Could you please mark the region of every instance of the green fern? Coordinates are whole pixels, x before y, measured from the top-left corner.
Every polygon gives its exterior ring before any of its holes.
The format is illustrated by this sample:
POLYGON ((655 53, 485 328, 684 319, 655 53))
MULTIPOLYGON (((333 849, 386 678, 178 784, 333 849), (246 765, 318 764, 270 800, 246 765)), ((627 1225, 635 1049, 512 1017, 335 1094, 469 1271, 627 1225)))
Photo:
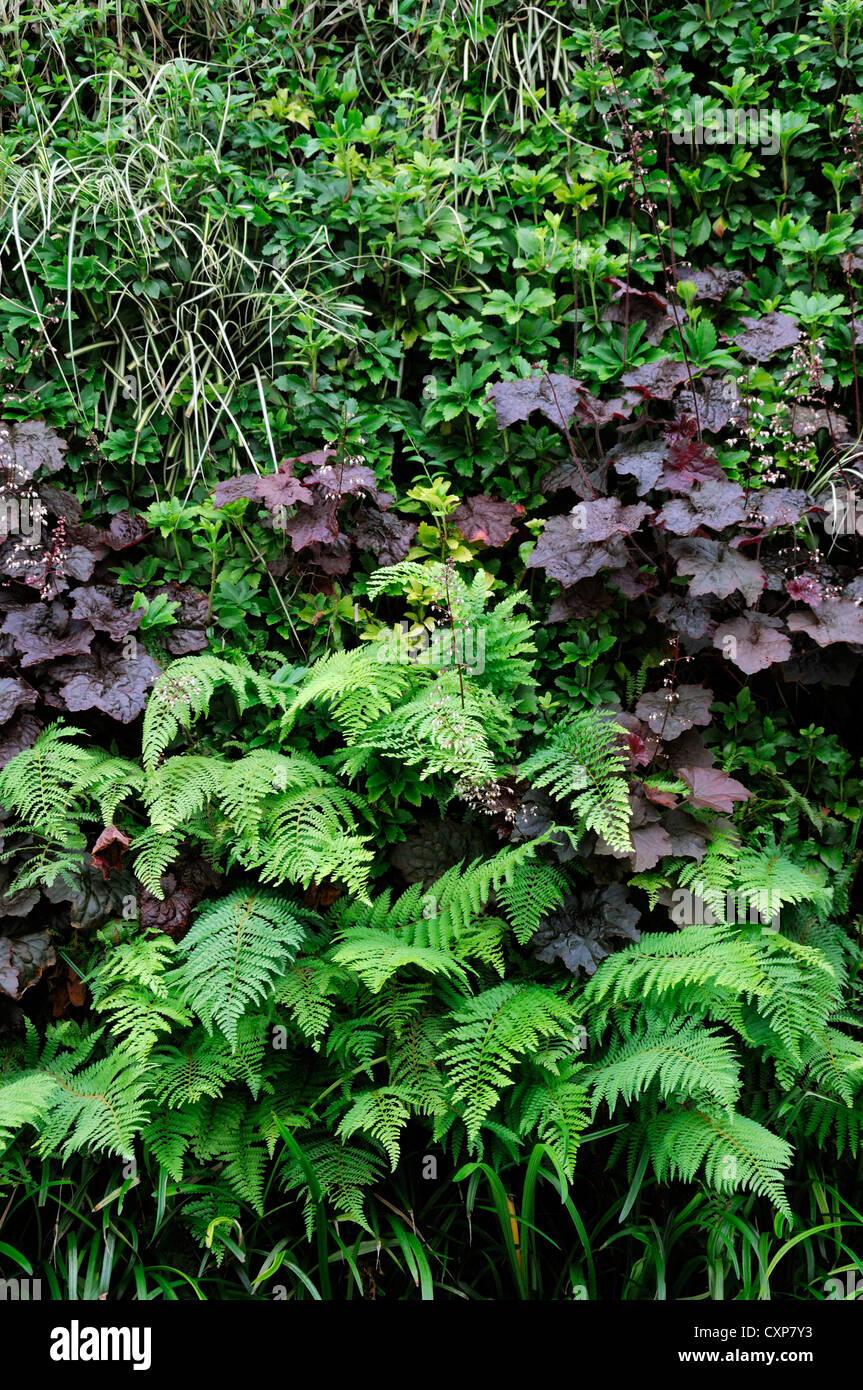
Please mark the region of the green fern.
POLYGON ((181 1001, 195 1011, 209 1033, 218 1026, 232 1046, 236 1046, 239 1020, 253 1005, 262 1001, 297 953, 306 936, 306 926, 298 920, 291 904, 271 892, 238 890, 204 908, 178 948, 185 960, 172 974, 171 983, 181 1001))
POLYGON ((589 710, 564 719, 547 735, 545 742, 523 762, 521 772, 536 787, 548 789, 555 798, 568 802, 583 827, 598 832, 613 849, 626 853, 632 849, 629 830, 631 811, 625 774, 627 762, 621 736, 626 732, 608 716, 589 710))

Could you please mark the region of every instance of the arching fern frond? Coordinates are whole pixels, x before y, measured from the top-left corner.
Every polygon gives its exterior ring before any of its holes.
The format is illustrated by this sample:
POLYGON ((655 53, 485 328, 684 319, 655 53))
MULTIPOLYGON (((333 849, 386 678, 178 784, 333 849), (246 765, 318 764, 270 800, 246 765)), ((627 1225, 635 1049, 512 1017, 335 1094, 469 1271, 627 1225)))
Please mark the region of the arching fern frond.
POLYGON ((266 890, 251 891, 240 889, 204 907, 177 950, 184 959, 172 974, 171 982, 181 1001, 195 1011, 209 1033, 217 1026, 234 1049, 236 1045, 239 1020, 253 1006, 265 998, 279 976, 295 958, 306 936, 306 927, 296 916, 289 902, 266 890))

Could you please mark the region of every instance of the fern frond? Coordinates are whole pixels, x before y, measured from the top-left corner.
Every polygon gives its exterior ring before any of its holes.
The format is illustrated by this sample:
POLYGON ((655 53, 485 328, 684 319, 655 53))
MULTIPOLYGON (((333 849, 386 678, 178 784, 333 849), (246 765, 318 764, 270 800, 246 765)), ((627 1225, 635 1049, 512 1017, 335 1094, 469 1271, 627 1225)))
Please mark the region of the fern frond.
POLYGON ((620 1100, 630 1102, 655 1084, 659 1097, 665 1101, 679 1096, 711 1101, 731 1109, 740 1094, 739 1068, 731 1040, 716 1030, 687 1019, 671 1020, 663 1016, 648 1016, 645 1026, 636 1034, 611 1046, 600 1066, 587 1070, 586 1077, 592 1087, 593 1115, 605 1101, 611 1114, 620 1100))
POLYGON ((564 1040, 571 1032, 574 1016, 573 1008, 557 993, 537 985, 507 984, 498 985, 463 1003, 453 1011, 453 1021, 442 1042, 440 1053, 453 1087, 453 1100, 460 1104, 469 1140, 474 1144, 485 1119, 498 1102, 501 1092, 513 1084, 513 1070, 520 1058, 531 1055, 548 1039, 564 1040))
POLYGON ((400 1152, 400 1135, 411 1113, 398 1086, 389 1086, 365 1090, 354 1095, 350 1108, 340 1122, 337 1132, 339 1139, 348 1140, 358 1132, 371 1137, 386 1151, 393 1172, 397 1168, 400 1152))
POLYGON ((204 907, 177 950, 186 959, 171 973, 171 983, 181 1001, 193 1009, 210 1034, 215 1026, 221 1029, 232 1048, 236 1048, 238 1023, 251 1006, 261 1002, 295 957, 306 936, 306 927, 298 920, 288 901, 264 890, 239 890, 204 907))
POLYGON ((143 759, 145 768, 151 772, 181 727, 188 728, 194 719, 207 712, 214 692, 220 686, 226 686, 233 693, 241 714, 254 699, 262 705, 279 708, 285 698, 279 687, 258 674, 245 660, 227 661, 210 653, 180 658, 170 664, 151 691, 144 714, 143 735, 143 759))
POLYGON ((544 743, 522 763, 521 773, 537 787, 548 789, 555 798, 568 802, 584 827, 599 832, 613 849, 626 853, 632 848, 629 830, 631 816, 626 775, 627 760, 621 736, 626 732, 608 716, 592 709, 567 718, 549 732, 544 743))

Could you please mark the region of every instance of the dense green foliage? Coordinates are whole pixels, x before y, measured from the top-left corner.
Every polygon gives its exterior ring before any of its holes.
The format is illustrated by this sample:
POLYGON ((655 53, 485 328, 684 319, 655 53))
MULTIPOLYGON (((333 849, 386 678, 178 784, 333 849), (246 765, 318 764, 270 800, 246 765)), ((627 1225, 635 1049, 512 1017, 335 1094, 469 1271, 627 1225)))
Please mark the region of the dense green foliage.
POLYGON ((861 560, 855 525, 833 526, 837 493, 851 518, 859 479, 863 12, 856 0, 668 7, 506 0, 266 6, 123 1, 116 8, 48 3, 0 15, 0 315, 6 502, 40 504, 49 535, 0 543, 0 802, 4 809, 0 898, 0 1253, 17 1267, 42 1271, 54 1297, 215 1297, 824 1298, 829 1277, 863 1267, 854 1194, 863 1159, 859 901, 861 560), (680 137, 679 111, 741 115, 738 136, 680 137), (55 1232, 43 1214, 48 1194, 64 1206, 55 1232))

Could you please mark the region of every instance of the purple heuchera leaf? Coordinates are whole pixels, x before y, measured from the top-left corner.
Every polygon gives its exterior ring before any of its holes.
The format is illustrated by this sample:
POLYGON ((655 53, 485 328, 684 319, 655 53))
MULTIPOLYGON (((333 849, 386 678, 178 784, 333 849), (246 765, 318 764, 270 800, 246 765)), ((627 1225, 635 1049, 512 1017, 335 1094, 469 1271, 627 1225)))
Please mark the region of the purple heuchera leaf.
POLYGON ((204 649, 207 645, 206 629, 209 621, 207 595, 192 587, 182 586, 174 581, 155 589, 155 595, 163 595, 170 601, 177 604, 174 614, 174 626, 159 630, 157 636, 160 643, 171 656, 187 655, 204 649))
POLYGON ((20 707, 35 705, 37 698, 37 692, 20 678, 14 677, 0 678, 0 724, 6 724, 20 707))
POLYGON ((656 516, 657 523, 664 523, 668 530, 678 535, 691 536, 701 525, 719 531, 743 520, 745 508, 745 494, 738 485, 727 480, 711 479, 691 491, 688 496, 671 499, 656 516))
POLYGON ((711 480, 728 481, 715 455, 709 446, 695 437, 695 421, 687 418, 669 427, 667 432, 669 448, 662 479, 662 486, 673 492, 688 492, 693 485, 711 480))
POLYGON ((346 459, 339 461, 325 462, 313 472, 304 476, 303 484, 307 486, 318 485, 331 500, 348 495, 363 495, 369 492, 373 497, 376 492, 376 476, 373 470, 367 466, 346 459))
POLYGON ((689 377, 689 373, 686 364, 665 357, 655 361, 643 364, 623 375, 622 380, 624 386, 637 388, 649 398, 664 400, 670 400, 678 386, 689 377))
POLYGON ((656 586, 658 582, 657 574, 649 570, 639 569, 629 564, 624 568, 614 570, 609 576, 609 583, 630 600, 639 598, 656 586))
POLYGON ((61 602, 57 599, 45 604, 34 604, 9 612, 1 630, 11 635, 18 651, 22 653, 22 666, 88 652, 93 638, 93 629, 85 623, 72 620, 61 602))
POLYGON ((44 420, 28 420, 9 425, 0 424, 0 468, 5 469, 10 483, 19 483, 34 476, 41 468, 52 474, 65 466, 64 454, 68 445, 44 420))
POLYGON ((0 991, 14 999, 20 998, 26 990, 38 980, 45 969, 56 962, 48 931, 44 931, 13 938, 0 935, 0 991))
POLYGON ((674 772, 681 766, 696 767, 712 767, 715 763, 714 753, 705 745, 703 734, 694 727, 676 739, 668 752, 669 764, 674 772))
MULTIPOLYGON (((667 592, 659 597, 654 608, 656 618, 688 644, 693 644, 711 635, 715 627, 715 621, 712 617, 710 608, 702 599, 694 598, 690 595, 678 595, 672 592, 667 592)), ((706 644, 701 642, 702 647, 706 644)))
POLYGON ((139 543, 148 533, 149 528, 143 517, 139 514, 126 511, 115 514, 112 518, 107 531, 103 533, 105 544, 115 551, 127 549, 139 543))
MULTIPOLYGON (((577 543, 582 544, 606 540, 614 534, 628 535, 636 531, 645 517, 651 514, 652 509, 645 503, 638 503, 625 507, 616 496, 578 502, 570 511, 570 525, 577 543)), ((566 518, 551 518, 556 522, 566 518)))
POLYGON ((285 461, 275 473, 261 476, 251 473, 244 474, 219 482, 213 490, 213 506, 218 509, 240 498, 256 499, 272 511, 282 507, 292 506, 300 502, 312 502, 313 494, 294 476, 292 461, 285 461))
POLYGON ((733 812, 735 802, 751 799, 752 793, 740 783, 718 768, 678 766, 677 774, 690 789, 689 805, 694 809, 707 808, 726 813, 733 812))
POLYGON ((275 473, 262 476, 256 480, 255 495, 271 512, 281 507, 293 506, 300 502, 311 502, 313 495, 291 472, 281 470, 275 473))
MULTIPOLYGON (((642 291, 615 277, 604 277, 607 282, 616 288, 611 302, 603 314, 603 320, 619 324, 645 322, 645 340, 656 347, 665 334, 675 326, 674 312, 668 299, 656 293, 642 291)), ((678 321, 682 324, 687 314, 681 305, 676 310, 678 321)))
POLYGON ((579 533, 573 529, 571 516, 560 516, 549 519, 537 544, 527 561, 527 568, 543 568, 549 576, 568 586, 595 575, 603 568, 621 568, 627 564, 628 557, 623 540, 617 536, 610 537, 606 542, 578 544, 579 533))
POLYGON ((642 398, 639 392, 628 389, 624 396, 603 400, 585 391, 580 391, 574 416, 578 422, 586 425, 601 426, 618 419, 627 419, 632 413, 634 407, 642 398))
POLYGON ((74 618, 88 621, 95 630, 107 632, 115 641, 121 641, 139 627, 142 615, 140 609, 133 612, 121 602, 127 595, 121 587, 116 585, 106 586, 77 587, 72 594, 73 614, 74 618))
POLYGON ((26 711, 22 711, 9 723, 0 728, 0 768, 3 767, 22 751, 32 747, 43 726, 39 720, 26 711))
POLYGON ((863 614, 855 599, 843 596, 836 598, 825 598, 814 611, 791 613, 788 618, 788 626, 791 631, 804 633, 811 637, 821 648, 839 642, 863 644, 863 614))
POLYGON ((159 668, 139 644, 135 657, 124 657, 121 651, 96 643, 90 655, 76 657, 53 669, 68 711, 80 711, 96 708, 122 723, 129 723, 143 712, 148 692, 161 673, 159 668))
POLYGON ((359 507, 354 518, 353 539, 360 550, 371 550, 380 566, 389 566, 397 563, 407 556, 417 530, 417 523, 406 520, 375 508, 359 507))
POLYGON ((311 505, 301 507, 294 517, 287 519, 283 524, 284 531, 290 536, 293 550, 297 551, 314 543, 329 544, 340 534, 336 514, 337 502, 321 493, 311 505))
POLYGON ((652 733, 668 740, 673 740, 696 725, 705 726, 711 722, 710 706, 714 698, 713 691, 702 686, 690 685, 681 685, 675 691, 664 689, 643 695, 636 706, 635 715, 646 721, 652 733))
POLYGON ((782 488, 766 488, 750 496, 748 500, 746 522, 747 526, 756 529, 762 528, 762 535, 778 527, 797 524, 803 514, 814 506, 811 499, 805 491, 782 488))
POLYGON ((635 873, 645 872, 652 868, 665 856, 673 853, 673 842, 667 830, 662 824, 657 822, 633 829, 631 835, 633 846, 633 854, 629 856, 635 873))
POLYGON ((591 470, 585 463, 564 462, 556 465, 542 478, 539 484, 542 493, 547 496, 555 492, 568 489, 583 497, 594 495, 604 490, 601 484, 600 469, 591 470), (590 486, 590 492, 585 484, 585 479, 590 486))
POLYGON ((326 545, 315 542, 309 548, 310 553, 308 557, 309 563, 313 564, 329 575, 340 575, 347 574, 351 569, 352 542, 350 538, 341 534, 326 545))
POLYGON ((559 959, 572 973, 594 974, 599 963, 610 954, 615 940, 639 941, 640 936, 637 926, 640 916, 638 909, 628 900, 624 887, 618 882, 605 887, 588 889, 578 894, 567 894, 560 906, 546 917, 531 939, 536 958, 550 964, 559 959))
POLYGON ((799 328, 796 320, 790 316, 778 311, 772 311, 760 318, 746 316, 740 317, 745 330, 734 336, 733 340, 740 349, 755 360, 764 361, 781 349, 793 346, 799 337, 799 328))
POLYGON ((495 383, 489 390, 488 396, 494 403, 498 429, 504 429, 520 421, 526 420, 533 411, 538 409, 558 428, 565 429, 575 413, 580 393, 585 389, 579 381, 566 375, 545 373, 518 380, 495 383))
POLYGON ((696 288, 695 299, 707 299, 719 302, 733 289, 741 287, 745 282, 746 276, 743 271, 727 269, 721 266, 714 266, 696 270, 685 266, 678 266, 675 272, 677 283, 692 282, 696 288))
POLYGON ((690 592, 692 596, 711 594, 723 599, 739 589, 750 606, 754 604, 766 585, 766 575, 758 561, 746 559, 740 553, 721 542, 699 537, 673 541, 668 548, 676 560, 679 574, 691 576, 690 592))
POLYGON ((512 503, 495 499, 485 494, 466 499, 450 516, 451 523, 459 530, 466 541, 494 548, 502 547, 513 535, 518 517, 524 514, 524 506, 519 503, 512 503))
POLYGON ((702 429, 710 433, 718 434, 731 423, 738 401, 736 388, 729 389, 728 381, 720 378, 702 377, 698 390, 692 391, 687 384, 682 387, 675 401, 675 413, 678 418, 696 415, 702 429))
POLYGON ((668 455, 668 444, 663 440, 652 440, 633 445, 621 444, 616 446, 608 456, 618 474, 635 476, 638 484, 638 495, 642 496, 657 485, 661 475, 668 455))
POLYGON ((713 644, 729 659, 748 675, 769 668, 773 663, 787 660, 792 654, 792 647, 779 618, 755 611, 749 611, 731 621, 722 624, 714 631, 713 644))
POLYGON ((612 597, 597 579, 586 579, 571 587, 562 589, 561 593, 553 600, 548 615, 548 622, 559 622, 573 619, 580 620, 593 616, 611 605, 612 597))

